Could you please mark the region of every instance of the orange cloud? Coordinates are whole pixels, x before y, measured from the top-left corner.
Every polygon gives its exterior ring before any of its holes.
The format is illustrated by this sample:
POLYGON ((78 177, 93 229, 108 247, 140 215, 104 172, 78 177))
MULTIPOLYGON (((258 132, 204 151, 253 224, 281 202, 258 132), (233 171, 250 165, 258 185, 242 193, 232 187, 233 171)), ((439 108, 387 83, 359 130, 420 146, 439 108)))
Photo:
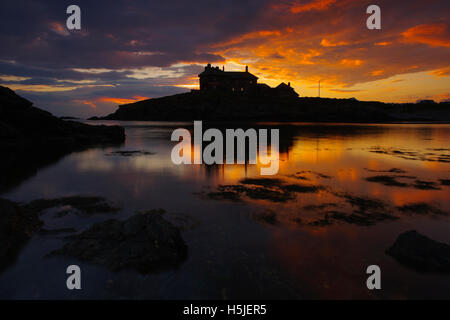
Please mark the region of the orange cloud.
POLYGON ((342 65, 354 67, 360 66, 363 62, 361 60, 357 59, 353 60, 354 59, 342 59, 341 62, 342 65))
POLYGON ((311 11, 315 10, 318 11, 327 10, 330 6, 336 2, 336 0, 314 0, 310 2, 305 4, 302 3, 294 4, 290 7, 290 11, 295 14, 297 14, 303 12, 311 11))
POLYGON ((425 98, 427 99, 431 99, 435 101, 442 102, 446 101, 450 101, 450 93, 445 93, 443 94, 438 94, 427 97, 425 98))
POLYGON ((73 100, 73 102, 78 103, 79 103, 83 104, 88 105, 94 109, 96 109, 97 106, 92 102, 91 101, 81 100, 73 100))
POLYGON ((98 101, 103 102, 110 102, 115 103, 120 105, 132 103, 143 100, 149 99, 148 97, 136 96, 134 96, 134 97, 130 99, 128 98, 122 98, 106 97, 102 97, 98 99, 98 101))
POLYGON ((120 105, 127 104, 149 99, 148 97, 138 96, 134 96, 131 98, 124 98, 104 97, 99 98, 91 101, 89 100, 73 100, 73 102, 90 106, 94 109, 98 108, 97 107, 96 103, 100 102, 104 102, 117 104, 120 105))
POLYGON ((373 76, 378 76, 383 74, 384 72, 384 70, 375 70, 369 73, 373 76))
POLYGON ((450 47, 450 32, 447 23, 437 23, 435 24, 424 24, 413 27, 408 29, 402 33, 405 42, 426 44, 430 46, 437 46, 450 47))
POLYGON ((450 67, 445 67, 447 68, 444 68, 432 71, 431 74, 438 77, 443 77, 450 76, 450 67))
POLYGON ((378 42, 373 45, 377 46, 387 46, 392 44, 392 42, 388 41, 384 41, 382 42, 378 42))
POLYGON ((365 90, 351 89, 329 89, 329 91, 341 93, 352 93, 361 92, 365 90))
MULTIPOLYGON (((219 43, 215 46, 213 45, 212 47, 226 47, 228 46, 241 44, 247 41, 257 39, 261 39, 270 37, 279 36, 283 33, 277 30, 259 30, 261 31, 252 32, 241 35, 234 38, 226 42, 223 42, 219 43)), ((292 32, 294 31, 287 29, 285 30, 288 32, 292 32)))
POLYGON ((70 33, 68 31, 61 23, 54 21, 55 22, 50 22, 48 23, 50 30, 58 34, 64 36, 68 36, 70 33))
POLYGON ((335 43, 333 43, 330 41, 324 38, 321 42, 320 44, 324 47, 333 47, 347 45, 349 44, 349 42, 343 41, 335 43))

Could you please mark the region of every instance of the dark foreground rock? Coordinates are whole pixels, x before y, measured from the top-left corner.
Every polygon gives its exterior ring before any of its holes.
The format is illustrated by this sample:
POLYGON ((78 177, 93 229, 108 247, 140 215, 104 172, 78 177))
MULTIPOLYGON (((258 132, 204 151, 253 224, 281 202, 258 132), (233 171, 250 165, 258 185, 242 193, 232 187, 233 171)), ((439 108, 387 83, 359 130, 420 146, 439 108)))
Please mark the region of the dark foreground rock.
POLYGON ((136 214, 125 221, 111 220, 96 224, 81 234, 69 237, 70 241, 60 249, 53 251, 50 255, 61 255, 74 257, 83 261, 87 261, 104 266, 114 271, 126 269, 132 269, 144 274, 165 269, 176 268, 187 258, 187 247, 177 227, 165 220, 159 211, 141 214, 136 214))
POLYGON ((37 108, 29 101, 19 96, 13 91, 8 88, 0 86, 0 146, 5 147, 14 147, 32 145, 55 146, 76 147, 107 143, 119 143, 125 140, 124 129, 118 126, 94 126, 72 121, 65 121, 54 116, 50 113, 37 108))
POLYGON ((41 199, 35 200, 23 206, 24 209, 32 213, 41 214, 47 209, 59 207, 68 207, 67 210, 74 209, 75 213, 82 215, 92 215, 100 213, 115 213, 120 210, 120 208, 112 205, 105 199, 101 197, 93 196, 70 196, 66 197, 51 199, 41 199))
POLYGON ((386 251, 387 254, 393 257, 402 264, 417 271, 422 272, 450 273, 450 245, 438 242, 418 233, 418 232, 414 230, 403 233, 399 236, 391 248, 386 251))
POLYGON ((31 237, 33 233, 39 229, 42 225, 42 221, 39 219, 37 214, 27 212, 15 203, 4 199, 0 199, 0 270, 2 270, 12 263, 17 257, 22 248, 31 237))

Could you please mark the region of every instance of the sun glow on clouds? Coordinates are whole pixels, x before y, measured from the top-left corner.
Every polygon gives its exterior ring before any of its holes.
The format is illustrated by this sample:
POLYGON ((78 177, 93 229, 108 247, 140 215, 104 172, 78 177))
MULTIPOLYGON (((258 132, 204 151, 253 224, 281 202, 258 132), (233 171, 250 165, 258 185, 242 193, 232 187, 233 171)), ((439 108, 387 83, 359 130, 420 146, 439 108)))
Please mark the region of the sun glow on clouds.
POLYGON ((149 99, 148 97, 138 96, 134 96, 131 98, 125 98, 105 97, 101 97, 94 100, 78 100, 80 99, 71 100, 75 103, 87 105, 95 109, 97 108, 97 104, 102 103, 107 103, 117 105, 121 105, 128 104, 140 101, 149 99))
POLYGON ((107 97, 103 97, 90 101, 92 100, 80 100, 76 99, 71 101, 76 103, 88 105, 94 109, 96 109, 98 103, 111 103, 116 105, 120 105, 132 103, 144 100, 151 99, 147 97, 135 96, 131 98, 121 98, 107 97))
POLYGON ((431 74, 436 76, 439 77, 445 77, 450 76, 450 67, 448 67, 446 68, 440 69, 432 71, 431 74))
MULTIPOLYGON (((142 79, 167 78, 174 78, 179 77, 184 75, 184 73, 172 68, 173 66, 169 68, 153 67, 148 67, 128 69, 115 69, 95 68, 85 69, 79 68, 75 68, 71 70, 81 73, 91 74, 98 75, 111 72, 118 72, 120 73, 125 72, 129 73, 125 76, 129 78, 144 80, 142 79)), ((177 65, 182 66, 181 63, 177 65)))
POLYGON ((81 100, 73 100, 73 102, 87 105, 93 108, 94 109, 96 109, 97 106, 92 102, 91 101, 81 100))
MULTIPOLYGON (((323 85, 328 85, 335 88, 328 92, 330 97, 349 97, 348 93, 357 93, 358 97, 364 97, 369 100, 382 100, 388 102, 401 102, 416 101, 415 97, 408 100, 405 95, 394 98, 393 92, 402 87, 406 88, 407 76, 398 87, 383 91, 386 96, 380 96, 380 91, 375 88, 366 88, 362 91, 353 88, 360 83, 373 83, 373 80, 390 78, 397 75, 428 70, 436 77, 441 77, 449 88, 450 82, 448 67, 438 68, 449 64, 449 60, 437 58, 445 56, 444 52, 434 51, 435 59, 427 59, 427 52, 419 48, 424 45, 447 47, 450 40, 445 23, 434 25, 420 25, 395 33, 387 33, 383 38, 354 40, 346 40, 352 32, 338 33, 325 37, 321 34, 316 35, 306 27, 301 30, 303 37, 299 35, 298 31, 264 34, 253 32, 248 36, 242 35, 235 39, 228 40, 224 45, 215 45, 216 53, 225 57, 236 65, 249 65, 251 72, 270 85, 276 85, 282 81, 290 81, 293 87, 303 96, 317 96, 318 89, 308 89, 317 84, 320 79, 323 85), (409 45, 414 45, 420 55, 411 53, 409 45), (253 41, 242 41, 249 38, 253 41), (364 95, 359 93, 365 91, 364 95)), ((447 92, 437 93, 429 82, 415 83, 419 88, 408 87, 413 91, 430 92, 430 96, 441 97, 447 92)))
POLYGON ((424 24, 413 27, 408 29, 402 33, 403 39, 405 42, 414 43, 421 43, 426 44, 431 46, 435 46, 450 47, 450 31, 448 25, 445 23, 439 23, 435 24, 424 24))
MULTIPOLYGON (((288 6, 290 12, 294 14, 298 14, 304 12, 313 11, 317 11, 326 10, 337 1, 335 0, 313 0, 307 3, 303 3, 306 1, 297 1, 296 0, 294 4, 287 5, 287 8, 288 6)), ((282 8, 286 7, 286 5, 274 5, 275 8, 282 8)))
POLYGON ((333 43, 330 41, 324 38, 322 40, 320 44, 324 47, 332 47, 348 45, 349 43, 350 42, 343 41, 335 43, 333 43))
POLYGON ((99 101, 102 102, 109 102, 121 105, 126 104, 133 103, 138 101, 150 99, 148 97, 134 96, 134 97, 130 99, 124 98, 102 97, 97 100, 99 101))
POLYGON ((32 92, 62 92, 71 91, 82 88, 86 88, 107 87, 114 87, 114 85, 103 84, 81 85, 41 85, 29 84, 31 85, 25 84, 0 84, 1 85, 6 86, 13 90, 16 90, 32 92))
POLYGON ((11 75, 0 75, 0 79, 1 81, 10 82, 19 82, 31 79, 31 77, 23 77, 11 75))
POLYGON ((55 33, 62 36, 69 36, 70 34, 65 26, 64 27, 61 23, 54 21, 48 23, 49 29, 55 33))
MULTIPOLYGON (((317 96, 320 79, 322 96, 342 98, 356 97, 361 100, 380 100, 388 102, 405 102, 427 97, 446 99, 450 85, 450 30, 447 13, 450 6, 448 0, 404 0, 396 1, 380 0, 379 4, 383 9, 383 27, 380 32, 368 31, 365 26, 366 6, 359 0, 303 0, 283 1, 270 0, 258 2, 250 8, 244 3, 231 2, 217 11, 213 3, 206 7, 191 3, 180 13, 170 11, 168 17, 160 5, 154 5, 155 19, 122 19, 119 26, 108 26, 108 31, 102 35, 102 21, 86 35, 68 33, 63 22, 45 19, 34 28, 30 26, 30 43, 18 36, 14 45, 0 50, 0 63, 11 64, 9 74, 2 70, 0 81, 15 90, 35 92, 48 92, 62 103, 70 101, 96 108, 99 115, 115 105, 129 103, 141 100, 137 95, 154 97, 167 95, 198 87, 198 74, 206 63, 222 66, 227 70, 244 71, 247 64, 252 73, 259 77, 259 81, 275 86, 282 82, 289 82, 301 96, 317 96), (193 12, 201 13, 201 21, 183 19, 193 12), (45 82, 40 83, 37 75, 42 71, 50 76, 42 76, 45 82), (37 68, 29 73, 23 72, 24 67, 37 68), (91 48, 78 51, 73 48, 91 48)), ((146 12, 146 5, 136 2, 128 6, 136 12, 146 12)), ((15 34, 13 27, 4 34, 15 34)), ((107 15, 114 16, 121 14, 116 11, 107 15)), ((119 11, 121 6, 112 6, 119 11)))
POLYGON ((78 88, 77 86, 61 86, 39 85, 34 85, 14 84, 0 84, 1 85, 6 86, 13 90, 17 90, 33 92, 59 92, 70 91, 74 90, 78 88))

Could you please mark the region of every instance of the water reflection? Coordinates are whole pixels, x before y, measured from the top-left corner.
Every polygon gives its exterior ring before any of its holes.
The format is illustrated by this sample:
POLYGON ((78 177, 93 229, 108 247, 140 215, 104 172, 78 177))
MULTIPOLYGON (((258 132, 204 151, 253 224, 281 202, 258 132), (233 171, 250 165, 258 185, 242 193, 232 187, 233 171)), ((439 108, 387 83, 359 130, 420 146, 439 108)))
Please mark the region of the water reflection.
MULTIPOLYGON (((411 229, 418 229, 435 239, 449 243, 450 187, 441 181, 450 179, 449 147, 450 125, 404 124, 377 125, 341 124, 273 123, 241 124, 237 126, 214 124, 216 128, 280 128, 279 173, 271 177, 260 177, 260 165, 174 165, 169 157, 175 142, 170 142, 170 135, 175 128, 192 128, 192 123, 149 123, 125 122, 120 124, 126 127, 127 140, 125 145, 77 152, 55 162, 3 196, 12 200, 26 202, 39 198, 51 198, 79 194, 96 195, 117 201, 125 210, 118 216, 126 217, 139 210, 163 208, 169 212, 182 213, 196 221, 195 226, 183 232, 191 257, 176 273, 150 276, 144 282, 126 290, 132 296, 159 298, 240 298, 265 298, 274 296, 283 298, 356 298, 449 297, 450 280, 442 276, 423 276, 401 266, 384 254, 399 233, 411 229), (381 265, 387 284, 382 293, 367 292, 365 288, 365 266, 375 263, 381 265), (123 154, 111 154, 117 151, 134 151, 123 154)), ((58 244, 49 242, 44 246, 41 239, 34 239, 16 265, 0 276, 0 282, 6 283, 20 277, 27 261, 52 271, 52 261, 35 261, 58 244)), ((118 293, 105 290, 103 281, 112 278, 122 290, 126 283, 138 283, 133 275, 111 274, 101 269, 91 269, 98 276, 86 294, 90 299, 105 296, 116 298, 118 293)), ((12 293, 19 297, 26 297, 30 289, 25 284, 0 292, 2 298, 12 293)), ((40 283, 44 288, 38 293, 43 297, 67 297, 68 293, 46 289, 45 283, 40 283)), ((81 230, 91 225, 91 220, 71 220, 81 230)), ((200 146, 192 144, 191 154, 202 153, 200 146)))

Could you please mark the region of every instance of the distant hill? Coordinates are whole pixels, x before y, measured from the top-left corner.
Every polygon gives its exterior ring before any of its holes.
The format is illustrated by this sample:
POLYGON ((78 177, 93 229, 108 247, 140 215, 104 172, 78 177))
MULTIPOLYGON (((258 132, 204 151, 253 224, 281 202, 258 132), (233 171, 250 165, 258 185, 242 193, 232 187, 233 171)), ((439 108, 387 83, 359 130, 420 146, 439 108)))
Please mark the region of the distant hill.
POLYGON ((161 121, 186 121, 199 120, 222 121, 301 121, 324 122, 379 122, 402 121, 450 121, 450 103, 390 104, 378 102, 369 102, 359 101, 353 98, 348 99, 278 97, 272 96, 220 93, 195 91, 191 92, 141 101, 134 103, 122 105, 113 113, 103 118, 94 117, 90 119, 95 120, 105 119, 110 120, 161 121))

